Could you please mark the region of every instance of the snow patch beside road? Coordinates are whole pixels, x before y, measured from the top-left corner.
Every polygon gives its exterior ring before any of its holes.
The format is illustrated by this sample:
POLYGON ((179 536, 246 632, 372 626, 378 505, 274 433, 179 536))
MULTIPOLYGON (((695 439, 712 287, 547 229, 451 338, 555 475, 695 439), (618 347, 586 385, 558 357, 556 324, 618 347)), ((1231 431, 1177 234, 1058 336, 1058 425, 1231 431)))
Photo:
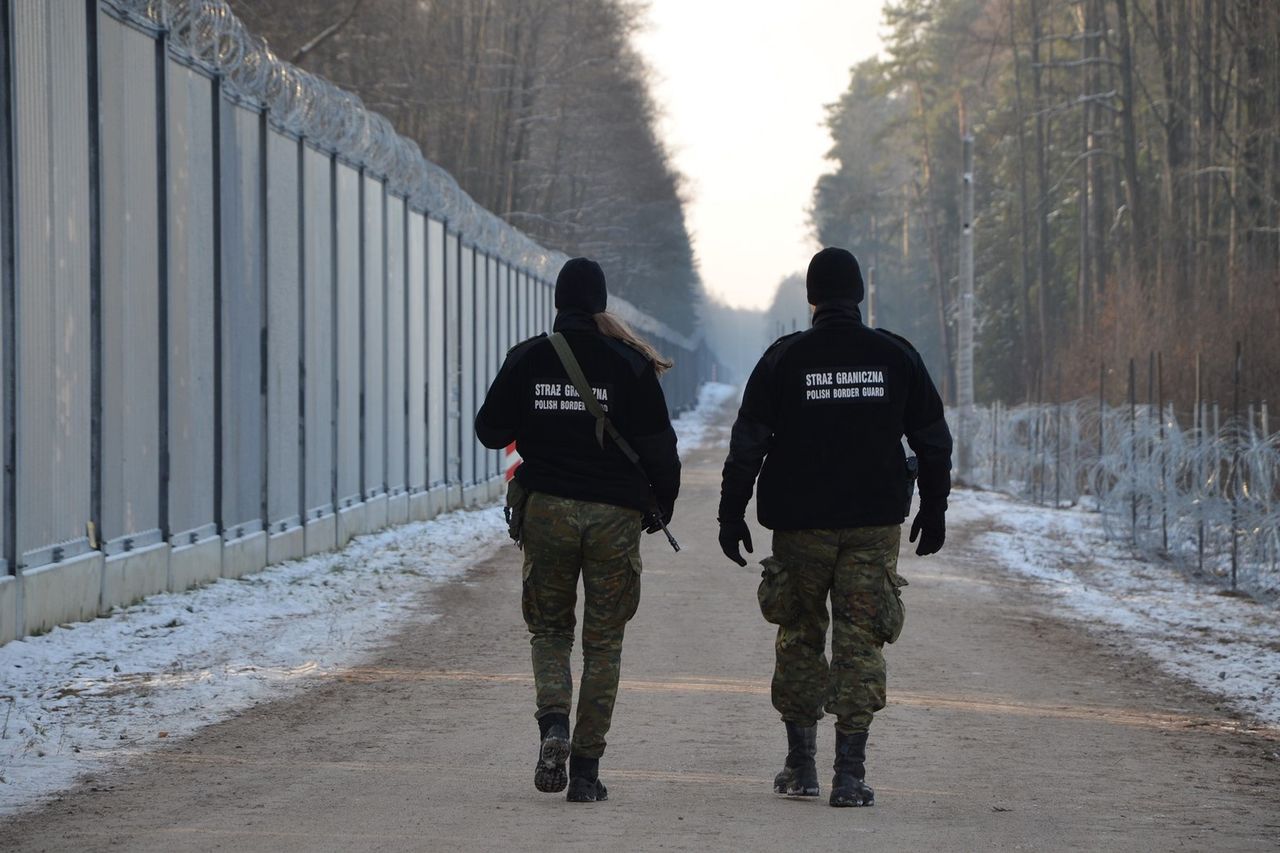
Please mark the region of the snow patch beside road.
POLYGON ((181 737, 258 702, 279 696, 302 679, 353 664, 373 649, 396 620, 413 614, 418 594, 433 583, 460 576, 467 567, 491 554, 504 539, 505 523, 499 507, 454 513, 357 538, 343 551, 281 564, 237 580, 224 579, 188 592, 156 595, 106 618, 70 625, 0 646, 0 670, 4 675, 0 704, 0 814, 11 813, 69 785, 79 775, 109 766, 114 761, 167 738, 181 737))
POLYGON ((1168 673, 1223 699, 1224 705, 1270 726, 1280 726, 1280 615, 1275 608, 1187 579, 1176 566, 1143 560, 1106 536, 1100 515, 1078 509, 1057 510, 1026 504, 996 493, 955 490, 948 520, 992 528, 976 536, 969 547, 1007 570, 1028 578, 1060 608, 1052 612, 1082 621, 1095 633, 1120 634, 1134 649, 1146 653, 1168 673))
POLYGON ((739 395, 740 389, 736 386, 722 383, 708 382, 700 388, 697 406, 673 421, 673 427, 677 435, 679 453, 683 457, 693 450, 700 448, 710 438, 712 433, 718 426, 718 422, 723 422, 721 411, 725 404, 739 395))

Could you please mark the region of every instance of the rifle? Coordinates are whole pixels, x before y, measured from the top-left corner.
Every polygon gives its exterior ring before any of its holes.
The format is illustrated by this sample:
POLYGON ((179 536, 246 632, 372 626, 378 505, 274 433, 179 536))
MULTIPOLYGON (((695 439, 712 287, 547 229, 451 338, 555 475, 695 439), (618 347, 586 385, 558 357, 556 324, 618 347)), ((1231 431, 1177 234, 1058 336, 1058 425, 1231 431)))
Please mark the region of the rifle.
POLYGON ((653 506, 653 514, 674 551, 680 552, 680 546, 663 521, 661 509, 649 478, 638 455, 609 419, 584 374, 565 337, 559 331, 550 336, 550 340, 561 362, 589 413, 596 418, 596 437, 600 447, 604 448, 604 437, 607 433, 627 458, 643 476, 649 487, 649 496, 653 506))

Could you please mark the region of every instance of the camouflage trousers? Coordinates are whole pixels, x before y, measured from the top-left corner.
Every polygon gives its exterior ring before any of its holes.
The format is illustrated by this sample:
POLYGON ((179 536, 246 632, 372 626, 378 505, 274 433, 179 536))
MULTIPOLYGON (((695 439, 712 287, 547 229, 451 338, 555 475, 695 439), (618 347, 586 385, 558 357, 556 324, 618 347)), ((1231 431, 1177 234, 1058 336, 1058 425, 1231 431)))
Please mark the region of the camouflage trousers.
POLYGON ((585 598, 582 638, 583 669, 572 741, 573 754, 596 759, 604 754, 620 676, 621 650, 625 627, 636 611, 641 592, 639 544, 642 513, 632 509, 532 493, 525 515, 522 612, 530 632, 537 707, 536 716, 571 712, 572 680, 570 661, 576 624, 575 611, 578 577, 582 575, 585 598))
POLYGON ((806 726, 815 724, 825 711, 837 717, 836 730, 847 733, 867 732, 875 712, 885 707, 886 669, 882 644, 896 640, 905 616, 898 589, 907 584, 896 572, 901 531, 898 525, 825 530, 776 531, 773 538, 774 557, 785 569, 785 593, 791 595, 794 616, 778 627, 776 639, 776 662, 771 691, 772 701, 784 720, 806 726), (831 596, 832 658, 829 666, 825 652, 828 621, 827 596, 831 596))

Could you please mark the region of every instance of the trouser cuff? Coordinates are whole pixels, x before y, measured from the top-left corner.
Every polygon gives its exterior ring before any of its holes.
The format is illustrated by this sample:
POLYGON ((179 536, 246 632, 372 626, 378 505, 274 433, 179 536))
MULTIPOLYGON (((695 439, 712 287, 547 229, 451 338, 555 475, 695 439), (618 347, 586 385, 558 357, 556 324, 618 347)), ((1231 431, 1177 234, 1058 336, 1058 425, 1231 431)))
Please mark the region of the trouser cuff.
POLYGON ((567 719, 569 715, 568 709, 557 706, 548 706, 550 707, 540 708, 535 711, 535 719, 540 721, 544 718, 550 715, 561 715, 567 719))
POLYGON ((567 735, 570 725, 568 715, 563 713, 553 712, 546 713, 536 718, 539 726, 540 734, 540 738, 546 738, 550 730, 557 725, 562 726, 567 735))

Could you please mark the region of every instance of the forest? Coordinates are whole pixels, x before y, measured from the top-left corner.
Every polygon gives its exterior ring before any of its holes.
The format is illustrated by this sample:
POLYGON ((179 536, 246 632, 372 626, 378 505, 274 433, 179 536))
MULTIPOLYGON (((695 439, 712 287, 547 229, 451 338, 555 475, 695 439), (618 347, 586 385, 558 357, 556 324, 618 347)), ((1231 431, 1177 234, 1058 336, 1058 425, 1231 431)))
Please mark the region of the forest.
POLYGON ((627 0, 433 0, 424 3, 405 0, 230 0, 234 11, 278 56, 349 89, 419 145, 426 157, 452 173, 464 190, 484 206, 545 245, 572 255, 588 255, 603 263, 612 290, 682 332, 693 332, 702 290, 685 221, 682 182, 656 132, 656 108, 648 89, 648 69, 632 45, 632 36, 642 20, 643 7, 627 0))
POLYGON ((1271 0, 895 0, 884 7, 884 53, 852 68, 848 90, 828 109, 832 168, 815 186, 811 218, 818 241, 853 248, 874 284, 876 323, 915 339, 949 399, 954 397, 963 136, 974 140, 977 400, 1011 403, 1103 395, 1113 403, 1126 399, 1132 358, 1139 400, 1155 385, 1184 412, 1198 396, 1229 405, 1237 391, 1244 401, 1276 400, 1280 386, 1280 5, 1271 0))
MULTIPOLYGON (((872 291, 867 318, 915 340, 948 398, 954 402, 964 137, 973 138, 977 400, 1009 403, 1103 395, 1115 403, 1127 398, 1131 359, 1137 388, 1155 387, 1185 410, 1195 400, 1276 400, 1280 385, 1280 5, 1272 0, 892 0, 884 6, 881 55, 852 66, 847 90, 828 109, 830 171, 814 187, 811 214, 815 243, 849 246, 860 257, 872 291)), ((282 57, 353 90, 451 173, 476 200, 548 246, 601 259, 617 292, 684 332, 694 330, 703 293, 684 213, 684 184, 658 134, 646 65, 631 43, 645 10, 633 0, 437 0, 427 3, 398 0, 232 0, 238 15, 282 57)), ((701 312, 726 364, 750 363, 750 350, 806 321, 801 282, 789 277, 761 327, 757 315, 710 304, 701 312)))

